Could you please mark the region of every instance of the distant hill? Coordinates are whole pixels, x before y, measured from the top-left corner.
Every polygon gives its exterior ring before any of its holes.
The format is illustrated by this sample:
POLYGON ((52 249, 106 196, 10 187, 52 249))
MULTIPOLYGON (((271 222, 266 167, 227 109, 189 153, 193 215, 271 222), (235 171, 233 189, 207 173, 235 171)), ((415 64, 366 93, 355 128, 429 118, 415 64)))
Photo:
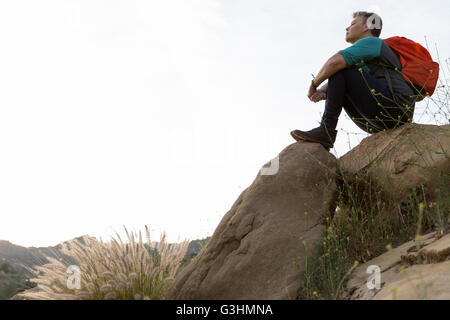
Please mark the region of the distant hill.
POLYGON ((189 243, 186 255, 187 257, 191 257, 196 256, 199 252, 206 244, 211 237, 207 237, 207 238, 199 240, 194 240, 189 243))
MULTIPOLYGON (((62 244, 51 247, 25 247, 17 245, 5 240, 0 240, 0 300, 8 299, 17 293, 23 290, 34 287, 36 284, 28 280, 32 277, 36 266, 44 265, 50 261, 46 257, 56 258, 64 261, 71 265, 75 262, 72 259, 61 252, 62 244)), ((79 237, 74 239, 83 243, 84 243, 83 237, 79 237)))
POLYGON ((30 282, 27 277, 23 272, 19 272, 9 264, 7 261, 3 260, 0 263, 0 300, 8 299, 18 292, 35 286, 35 284, 30 282))
MULTIPOLYGON (((59 258, 71 263, 71 259, 61 252, 62 244, 58 244, 57 246, 49 247, 25 247, 13 244, 11 242, 4 240, 0 240, 0 261, 5 261, 17 271, 23 273, 28 276, 32 276, 32 271, 36 265, 43 265, 49 262, 46 257, 59 258)), ((82 237, 74 239, 83 242, 82 237)))

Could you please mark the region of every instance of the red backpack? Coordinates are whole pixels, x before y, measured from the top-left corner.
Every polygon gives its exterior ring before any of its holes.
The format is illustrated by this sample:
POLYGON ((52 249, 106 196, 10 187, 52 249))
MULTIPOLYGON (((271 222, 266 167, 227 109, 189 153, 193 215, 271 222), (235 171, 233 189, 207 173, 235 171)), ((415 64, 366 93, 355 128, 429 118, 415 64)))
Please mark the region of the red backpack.
POLYGON ((405 80, 412 88, 416 97, 416 101, 421 101, 426 96, 431 96, 434 92, 437 84, 439 73, 439 64, 433 61, 428 50, 421 45, 411 40, 404 37, 396 36, 385 39, 383 39, 397 55, 402 66, 402 75, 405 80))

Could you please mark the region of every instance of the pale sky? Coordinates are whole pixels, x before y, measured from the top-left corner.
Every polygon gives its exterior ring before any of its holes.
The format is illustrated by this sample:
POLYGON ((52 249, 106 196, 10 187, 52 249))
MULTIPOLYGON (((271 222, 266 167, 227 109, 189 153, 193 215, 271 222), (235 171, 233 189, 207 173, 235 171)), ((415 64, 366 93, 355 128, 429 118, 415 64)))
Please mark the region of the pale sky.
MULTIPOLYGON (((436 59, 435 43, 442 61, 450 56, 449 23, 450 2, 444 1, 383 1, 203 0, 39 0, 0 0, 0 238, 25 246, 48 246, 85 234, 106 238, 125 226, 132 230, 142 229, 146 224, 157 233, 165 230, 171 242, 181 238, 194 239, 209 236, 243 190, 252 183, 260 168, 287 146, 295 142, 289 134, 294 129, 308 130, 318 126, 325 101, 314 104, 306 96, 312 73, 316 75, 325 61, 336 52, 349 46, 345 41, 345 29, 351 21, 353 11, 372 10, 380 14, 383 20, 382 39, 399 34, 425 45, 425 35, 433 55, 436 59)), ((337 127, 338 135, 333 154, 340 157, 367 135, 351 122, 343 111, 337 127)), ((415 122, 425 123, 431 121, 419 116, 423 103, 416 105, 415 122)))

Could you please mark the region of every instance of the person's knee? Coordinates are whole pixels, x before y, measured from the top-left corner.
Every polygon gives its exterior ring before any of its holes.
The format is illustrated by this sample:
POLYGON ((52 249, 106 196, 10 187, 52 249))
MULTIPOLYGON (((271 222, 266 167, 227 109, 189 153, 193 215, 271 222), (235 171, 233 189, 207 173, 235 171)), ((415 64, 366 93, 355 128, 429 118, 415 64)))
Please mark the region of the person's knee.
POLYGON ((330 82, 332 83, 337 81, 341 81, 345 79, 343 71, 346 69, 344 69, 335 73, 331 76, 329 77, 328 82, 329 84, 330 82))
POLYGON ((358 72, 359 72, 357 67, 355 66, 352 66, 342 69, 334 74, 329 78, 329 81, 344 80, 348 77, 353 75, 358 72))

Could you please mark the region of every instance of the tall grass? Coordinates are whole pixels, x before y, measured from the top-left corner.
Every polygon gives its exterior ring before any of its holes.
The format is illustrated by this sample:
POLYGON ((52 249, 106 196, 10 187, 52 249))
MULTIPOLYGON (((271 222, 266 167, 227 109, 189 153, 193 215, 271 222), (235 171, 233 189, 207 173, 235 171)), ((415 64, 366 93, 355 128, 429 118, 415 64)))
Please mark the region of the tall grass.
POLYGON ((166 240, 166 235, 163 233, 159 242, 155 244, 150 241, 150 233, 146 225, 145 228, 146 242, 143 242, 141 231, 137 234, 124 228, 128 239, 123 241, 118 233, 108 243, 89 237, 83 237, 82 241, 73 240, 65 243, 62 251, 74 260, 80 271, 81 288, 69 289, 68 280, 71 275, 67 273, 69 265, 55 258, 49 258, 50 263, 37 268, 37 277, 31 280, 37 284, 37 289, 26 291, 20 295, 26 299, 63 300, 68 299, 79 299, 106 300, 110 299, 125 300, 158 300, 164 298, 174 279, 182 261, 186 254, 189 242, 188 240, 175 244, 169 244, 166 240))

